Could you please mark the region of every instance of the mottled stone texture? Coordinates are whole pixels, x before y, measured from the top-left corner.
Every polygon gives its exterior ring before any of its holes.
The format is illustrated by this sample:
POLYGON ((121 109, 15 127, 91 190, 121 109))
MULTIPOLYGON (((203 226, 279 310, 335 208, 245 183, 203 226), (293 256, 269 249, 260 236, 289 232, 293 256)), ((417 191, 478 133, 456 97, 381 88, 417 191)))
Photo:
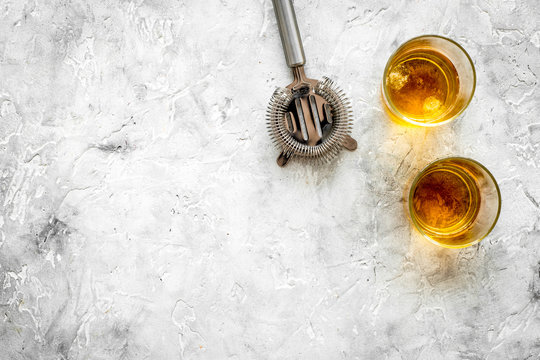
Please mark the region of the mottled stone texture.
POLYGON ((291 77, 284 60, 271 1, 119 0, 0 0, 0 359, 540 359, 540 24, 540 6, 538 0, 348 1, 296 0, 296 8, 311 77, 333 76, 351 97, 356 121, 353 133, 359 144, 357 152, 341 154, 335 163, 319 168, 293 163, 282 170, 275 165, 276 152, 266 133, 264 113, 274 87, 289 84, 291 77), (478 73, 477 93, 464 116, 452 124, 431 130, 404 128, 389 121, 381 109, 379 87, 383 68, 390 53, 407 38, 426 33, 443 34, 459 41, 472 56, 478 73), (429 244, 412 229, 404 211, 404 192, 411 177, 430 160, 447 155, 469 156, 485 164, 499 181, 503 198, 501 219, 492 234, 478 246, 462 250, 444 250, 429 244))

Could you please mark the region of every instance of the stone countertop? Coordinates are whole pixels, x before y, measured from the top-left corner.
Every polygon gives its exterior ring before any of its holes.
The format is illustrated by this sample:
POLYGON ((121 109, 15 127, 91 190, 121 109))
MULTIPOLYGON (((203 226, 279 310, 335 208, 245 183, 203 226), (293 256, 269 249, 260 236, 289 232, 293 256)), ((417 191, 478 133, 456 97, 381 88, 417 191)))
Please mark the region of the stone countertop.
POLYGON ((540 4, 537 0, 505 1, 396 1, 388 0, 342 1, 298 0, 294 3, 307 57, 306 73, 313 78, 332 76, 351 98, 355 121, 353 135, 360 145, 355 153, 343 152, 331 165, 316 167, 293 163, 282 169, 275 165, 276 154, 266 130, 265 111, 272 92, 292 80, 283 55, 271 1, 85 0, 2 1, 0 10, 0 359, 540 359, 540 48, 540 4), (428 33, 446 35, 462 44, 474 60, 478 77, 476 93, 463 118, 435 129, 404 128, 388 120, 381 107, 379 87, 385 62, 396 47, 411 37, 428 33), (428 162, 446 155, 470 156, 487 166, 499 182, 503 199, 501 218, 491 235, 478 245, 458 251, 431 246, 412 228, 404 210, 404 195, 409 179, 428 162))

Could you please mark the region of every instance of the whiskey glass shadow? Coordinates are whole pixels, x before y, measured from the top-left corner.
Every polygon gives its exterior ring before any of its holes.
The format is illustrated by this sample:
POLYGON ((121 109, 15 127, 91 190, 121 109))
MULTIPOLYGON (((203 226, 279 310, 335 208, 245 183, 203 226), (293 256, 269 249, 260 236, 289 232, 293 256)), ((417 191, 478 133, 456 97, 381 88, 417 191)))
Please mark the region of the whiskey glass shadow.
POLYGON ((385 109, 391 119, 401 124, 417 126, 438 126, 449 122, 461 115, 470 103, 474 94, 476 83, 476 73, 472 60, 464 49, 459 44, 452 40, 438 35, 423 35, 412 39, 401 45, 390 57, 384 70, 381 95, 385 109))
POLYGON ((463 248, 477 243, 487 236, 494 227, 499 217, 501 206, 501 197, 499 188, 492 174, 480 163, 471 159, 460 157, 450 157, 437 160, 427 165, 414 179, 410 188, 407 205, 412 223, 421 234, 434 244, 449 248, 463 248))

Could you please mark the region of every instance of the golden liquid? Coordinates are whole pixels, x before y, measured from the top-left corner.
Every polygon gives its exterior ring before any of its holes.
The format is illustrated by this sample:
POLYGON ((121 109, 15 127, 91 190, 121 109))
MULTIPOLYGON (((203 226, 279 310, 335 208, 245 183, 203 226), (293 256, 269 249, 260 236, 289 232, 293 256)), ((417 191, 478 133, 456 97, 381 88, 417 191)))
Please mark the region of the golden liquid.
POLYGON ((444 120, 444 114, 449 112, 457 97, 457 92, 459 88, 459 81, 457 70, 447 57, 434 50, 421 50, 393 60, 386 75, 385 84, 389 100, 397 111, 408 118, 418 121, 430 122, 440 117, 444 120))
POLYGON ((426 171, 417 182, 412 192, 412 201, 411 214, 422 229, 424 233, 440 243, 450 245, 458 245, 466 242, 466 238, 458 235, 465 233, 475 220, 478 213, 480 201, 480 193, 474 177, 458 166, 452 166, 451 164, 426 171))

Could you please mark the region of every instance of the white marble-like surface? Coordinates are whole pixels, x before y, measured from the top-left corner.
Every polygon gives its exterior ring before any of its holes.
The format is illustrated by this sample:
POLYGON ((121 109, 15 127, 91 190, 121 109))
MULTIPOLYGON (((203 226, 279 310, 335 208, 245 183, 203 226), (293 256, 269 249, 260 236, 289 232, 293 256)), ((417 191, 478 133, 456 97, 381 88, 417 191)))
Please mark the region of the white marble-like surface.
POLYGON ((308 62, 305 70, 310 77, 332 76, 351 97, 356 121, 353 134, 360 144, 356 153, 343 152, 334 163, 320 169, 293 163, 282 169, 275 164, 276 153, 266 132, 264 113, 274 88, 290 82, 270 1, 120 0, 1 0, 0 13, 0 359, 540 359, 540 29, 540 6, 537 0, 405 1, 295 1, 295 6, 308 62), (464 117, 447 126, 430 130, 405 128, 390 122, 382 111, 379 96, 381 74, 388 56, 401 42, 425 32, 446 35, 460 42, 472 56, 479 76, 476 94, 464 117), (444 250, 429 244, 412 229, 404 211, 403 195, 408 181, 424 164, 444 155, 470 156, 486 165, 499 181, 503 198, 502 216, 492 234, 478 246, 462 250, 444 250))

